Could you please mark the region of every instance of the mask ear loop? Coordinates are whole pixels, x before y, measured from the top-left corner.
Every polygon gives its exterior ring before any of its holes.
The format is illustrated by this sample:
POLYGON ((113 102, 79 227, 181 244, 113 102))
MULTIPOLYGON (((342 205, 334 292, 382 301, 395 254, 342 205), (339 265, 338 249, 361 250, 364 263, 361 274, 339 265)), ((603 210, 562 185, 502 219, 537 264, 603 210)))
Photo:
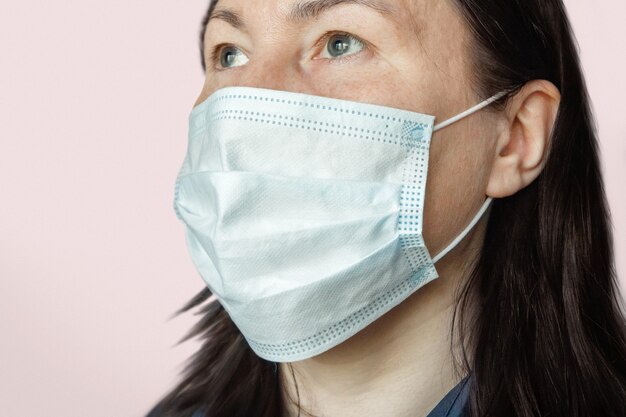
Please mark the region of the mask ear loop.
MULTIPOLYGON (((462 241, 465 237, 474 227, 482 217, 489 207, 493 199, 488 196, 482 206, 470 222, 458 236, 432 259, 433 264, 437 262, 447 254, 462 241)), ((479 110, 485 107, 504 96, 508 91, 504 90, 487 99, 482 102, 447 120, 434 126, 433 132, 443 128, 479 110)))
POLYGON ((491 197, 487 197, 487 198, 480 209, 469 224, 466 227, 449 245, 441 251, 434 257, 432 259, 433 264, 437 262, 452 250, 473 228, 478 222, 489 207, 493 199, 491 197))
POLYGON ((487 99, 480 103, 449 119, 434 126, 433 132, 443 128, 471 114, 483 108, 504 96, 508 91, 504 90, 487 99))

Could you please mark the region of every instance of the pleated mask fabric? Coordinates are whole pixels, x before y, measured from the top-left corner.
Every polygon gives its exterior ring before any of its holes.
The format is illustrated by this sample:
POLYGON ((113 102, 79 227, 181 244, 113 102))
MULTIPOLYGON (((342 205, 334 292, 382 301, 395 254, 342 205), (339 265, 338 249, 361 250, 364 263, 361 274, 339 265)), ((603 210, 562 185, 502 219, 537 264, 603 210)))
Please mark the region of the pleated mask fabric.
MULTIPOLYGON (((340 344, 395 307, 421 287, 438 277, 434 262, 423 240, 423 211, 431 135, 434 129, 434 116, 384 106, 291 92, 251 87, 228 87, 218 90, 192 110, 189 119, 188 149, 175 183, 174 207, 177 217, 184 223, 187 247, 198 272, 258 356, 274 362, 289 362, 310 358, 340 344)), ((489 200, 458 239, 470 230, 488 206, 489 200)), ((496 96, 472 108, 473 112, 495 100, 496 96)))

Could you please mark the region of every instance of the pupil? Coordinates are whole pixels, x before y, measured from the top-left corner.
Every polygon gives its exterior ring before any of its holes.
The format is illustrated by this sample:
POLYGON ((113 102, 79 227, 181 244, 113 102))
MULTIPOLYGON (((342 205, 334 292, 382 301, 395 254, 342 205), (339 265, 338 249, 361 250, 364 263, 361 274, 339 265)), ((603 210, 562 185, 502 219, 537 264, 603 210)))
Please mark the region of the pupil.
POLYGON ((330 53, 335 56, 343 54, 347 49, 348 51, 349 46, 345 39, 345 37, 337 39, 335 41, 330 44, 331 48, 330 53))
POLYGON ((232 50, 233 49, 226 49, 222 57, 222 66, 226 67, 233 63, 235 59, 236 55, 232 50))

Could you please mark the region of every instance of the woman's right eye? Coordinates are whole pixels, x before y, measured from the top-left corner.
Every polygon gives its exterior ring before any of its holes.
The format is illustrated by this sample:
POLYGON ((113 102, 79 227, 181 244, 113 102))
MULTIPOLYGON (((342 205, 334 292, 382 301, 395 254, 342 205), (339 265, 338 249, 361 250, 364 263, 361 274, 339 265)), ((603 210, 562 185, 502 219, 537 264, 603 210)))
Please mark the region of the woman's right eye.
POLYGON ((243 65, 248 62, 248 58, 239 48, 229 45, 216 48, 214 55, 214 62, 222 68, 230 68, 239 66, 243 65))

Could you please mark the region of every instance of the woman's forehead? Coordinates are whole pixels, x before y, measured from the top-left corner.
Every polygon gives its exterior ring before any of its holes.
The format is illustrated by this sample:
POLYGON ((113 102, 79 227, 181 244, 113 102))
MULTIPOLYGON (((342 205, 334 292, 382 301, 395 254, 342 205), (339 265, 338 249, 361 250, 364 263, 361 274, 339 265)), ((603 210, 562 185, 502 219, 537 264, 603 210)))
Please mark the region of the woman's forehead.
POLYGON ((315 20, 325 13, 333 11, 343 7, 350 6, 352 11, 374 12, 400 23, 405 21, 407 16, 418 4, 429 0, 418 0, 414 1, 408 0, 214 0, 211 6, 215 13, 232 12, 240 17, 244 16, 250 19, 259 17, 283 20, 288 23, 300 24, 315 20))
POLYGON ((213 0, 210 6, 207 21, 215 17, 224 18, 231 24, 236 23, 244 25, 276 29, 283 27, 299 28, 314 22, 321 17, 354 17, 354 22, 358 23, 360 16, 375 15, 382 17, 392 24, 396 32, 418 35, 430 32, 429 36, 438 39, 437 42, 453 43, 467 36, 464 20, 453 2, 437 0, 213 0))

